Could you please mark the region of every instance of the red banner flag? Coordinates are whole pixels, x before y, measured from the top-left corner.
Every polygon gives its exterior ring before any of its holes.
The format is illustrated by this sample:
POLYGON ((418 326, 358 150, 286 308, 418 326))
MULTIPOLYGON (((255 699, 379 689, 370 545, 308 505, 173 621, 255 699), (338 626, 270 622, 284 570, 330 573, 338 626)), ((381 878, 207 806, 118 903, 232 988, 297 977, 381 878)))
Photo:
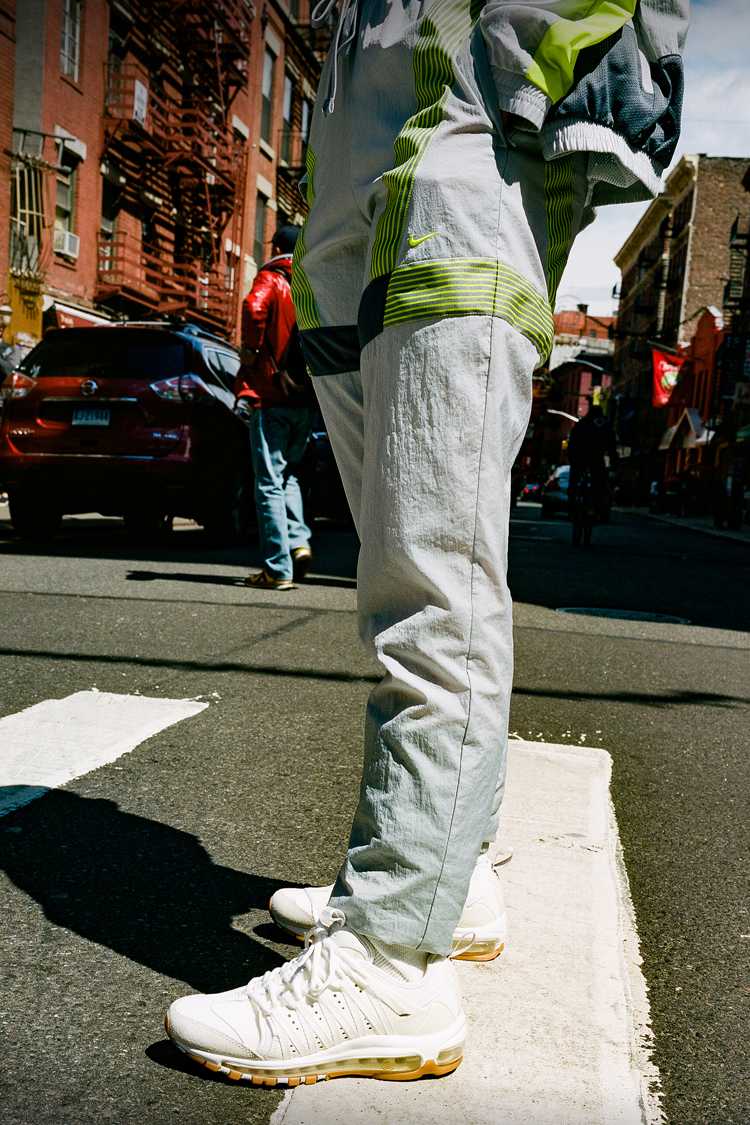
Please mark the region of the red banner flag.
POLYGON ((652 349, 653 365, 653 406, 658 407, 667 405, 673 390, 678 380, 680 370, 685 360, 684 356, 664 352, 656 349, 652 349))

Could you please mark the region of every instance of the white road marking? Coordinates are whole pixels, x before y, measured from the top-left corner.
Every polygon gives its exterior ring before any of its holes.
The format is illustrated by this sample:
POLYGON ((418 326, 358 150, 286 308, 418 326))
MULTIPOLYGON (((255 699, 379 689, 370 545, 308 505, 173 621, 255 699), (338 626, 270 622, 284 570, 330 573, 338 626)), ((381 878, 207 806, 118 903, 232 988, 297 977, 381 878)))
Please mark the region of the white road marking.
POLYGON ((58 700, 46 700, 15 714, 0 719, 0 817, 26 804, 48 791, 105 764, 112 762, 161 730, 200 712, 208 706, 206 702, 157 698, 92 691, 82 691, 58 700))
POLYGON ((437 1122, 465 1122, 476 1125, 655 1125, 662 1120, 658 1092, 659 1076, 650 1059, 651 1037, 649 1008, 631 899, 609 792, 611 758, 605 750, 515 740, 510 745, 508 788, 503 811, 502 840, 513 846, 513 860, 501 869, 509 916, 509 944, 499 959, 489 964, 457 963, 469 1028, 463 1065, 449 1078, 411 1083, 393 1083, 364 1079, 342 1079, 289 1091, 271 1119, 271 1125, 324 1122, 328 1125, 433 1125, 437 1122))

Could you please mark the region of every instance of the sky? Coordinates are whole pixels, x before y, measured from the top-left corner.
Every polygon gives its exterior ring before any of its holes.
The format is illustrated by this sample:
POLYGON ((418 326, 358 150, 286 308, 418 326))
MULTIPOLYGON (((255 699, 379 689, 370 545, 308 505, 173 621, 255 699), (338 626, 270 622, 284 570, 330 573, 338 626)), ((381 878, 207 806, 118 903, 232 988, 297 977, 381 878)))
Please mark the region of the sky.
MULTIPOLYGON (((747 156, 750 164, 750 0, 693 0, 691 22, 684 58, 686 84, 681 137, 673 164, 686 152, 720 156, 747 156)), ((589 303, 591 314, 606 315, 617 310, 610 294, 621 277, 612 259, 636 224, 648 204, 628 204, 602 208, 592 226, 580 235, 574 247, 558 292, 558 308, 574 307, 579 302, 589 303)))

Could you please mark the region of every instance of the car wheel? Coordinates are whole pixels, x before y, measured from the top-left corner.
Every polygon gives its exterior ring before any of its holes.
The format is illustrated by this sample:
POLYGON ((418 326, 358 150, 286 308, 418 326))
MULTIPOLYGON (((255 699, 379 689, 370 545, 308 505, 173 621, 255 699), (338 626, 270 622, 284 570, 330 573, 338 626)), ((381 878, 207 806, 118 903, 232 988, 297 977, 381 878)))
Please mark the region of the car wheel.
POLYGON ((42 540, 52 537, 58 532, 62 518, 62 511, 41 490, 20 488, 9 490, 8 500, 11 522, 16 532, 23 538, 31 540, 42 540))

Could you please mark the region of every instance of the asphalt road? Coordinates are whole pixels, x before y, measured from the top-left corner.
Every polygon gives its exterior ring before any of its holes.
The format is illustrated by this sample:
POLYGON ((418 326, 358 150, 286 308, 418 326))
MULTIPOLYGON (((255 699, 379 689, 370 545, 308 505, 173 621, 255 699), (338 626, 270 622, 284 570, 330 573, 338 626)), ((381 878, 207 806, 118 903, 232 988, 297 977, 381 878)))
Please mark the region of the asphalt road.
MULTIPOLYGON (((268 1121, 281 1095, 227 1084, 185 1065, 165 1040, 160 1019, 169 1000, 187 990, 232 987, 294 952, 270 923, 265 907, 270 892, 286 882, 328 881, 338 864, 358 786, 362 710, 377 670, 355 640, 354 537, 339 529, 319 530, 315 573, 305 587, 286 595, 249 591, 240 584, 253 552, 207 550, 198 530, 181 526, 168 548, 135 548, 115 521, 68 519, 56 544, 32 550, 14 539, 0 509, 0 716, 84 689, 208 701, 204 712, 151 738, 135 751, 0 820, 3 885, 0 954, 4 980, 0 1006, 5 1038, 0 1093, 3 1124, 229 1125, 268 1121)), ((750 1095, 744 1066, 749 936, 747 877, 750 551, 744 546, 618 512, 587 553, 570 548, 566 523, 540 520, 538 507, 516 509, 511 538, 511 583, 516 601, 516 677, 511 730, 525 739, 604 746, 614 757, 613 793, 640 932, 668 1117, 673 1125, 750 1121, 750 1095), (557 612, 562 608, 668 615, 690 624, 557 612)))

